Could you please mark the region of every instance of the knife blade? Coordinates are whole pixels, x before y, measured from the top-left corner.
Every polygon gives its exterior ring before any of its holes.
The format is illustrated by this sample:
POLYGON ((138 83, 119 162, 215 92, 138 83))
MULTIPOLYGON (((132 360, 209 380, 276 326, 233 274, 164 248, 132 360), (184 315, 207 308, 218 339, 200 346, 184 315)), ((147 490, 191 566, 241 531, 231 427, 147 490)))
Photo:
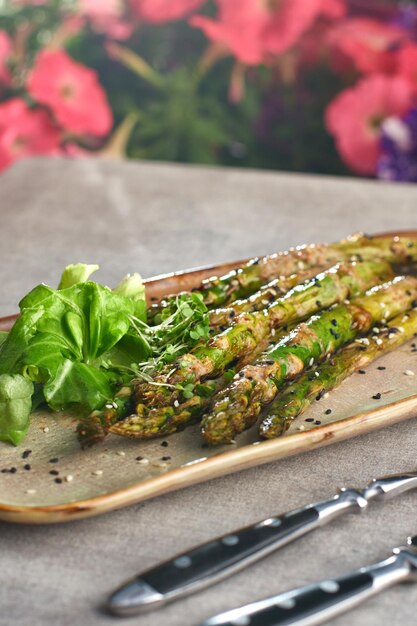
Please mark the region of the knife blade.
POLYGON ((106 605, 109 611, 117 615, 133 615, 150 610, 211 585, 246 567, 299 537, 329 522, 347 511, 363 511, 371 500, 390 497, 417 487, 417 472, 386 476, 374 480, 364 489, 343 488, 332 498, 294 510, 279 516, 269 518, 198 546, 148 570, 128 581, 111 594, 106 605))
POLYGON ((394 549, 391 557, 383 561, 354 571, 343 577, 326 580, 295 589, 215 616, 204 621, 200 626, 287 626, 294 625, 311 626, 320 624, 349 610, 371 597, 396 584, 408 580, 417 582, 417 535, 408 539, 408 545, 394 549))

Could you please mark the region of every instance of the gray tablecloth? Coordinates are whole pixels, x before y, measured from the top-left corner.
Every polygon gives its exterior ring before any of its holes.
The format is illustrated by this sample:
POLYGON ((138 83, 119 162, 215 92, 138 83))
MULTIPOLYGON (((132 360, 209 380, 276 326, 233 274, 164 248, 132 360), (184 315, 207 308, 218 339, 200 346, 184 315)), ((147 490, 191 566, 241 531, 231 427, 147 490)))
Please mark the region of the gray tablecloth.
MULTIPOLYGON (((100 280, 113 284, 127 271, 139 270, 145 276, 180 268, 270 252, 305 242, 336 239, 358 230, 370 232, 417 227, 417 187, 262 172, 211 169, 142 163, 97 162, 87 160, 72 162, 46 159, 21 162, 0 178, 0 203, 2 218, 0 233, 0 314, 15 313, 18 299, 40 280, 55 285, 64 264, 80 260, 101 263, 100 280)), ((222 478, 96 518, 66 525, 35 527, 0 524, 0 625, 5 626, 62 626, 118 623, 99 609, 106 593, 125 578, 199 542, 261 518, 331 495, 341 484, 365 485, 373 476, 416 467, 417 423, 410 421, 337 445, 222 478)), ((409 534, 417 532, 417 493, 410 493, 383 505, 374 503, 364 516, 345 518, 301 540, 217 586, 152 614, 123 621, 141 626, 192 626, 211 614, 319 578, 328 578, 384 557, 409 534)), ((393 589, 334 622, 337 626, 416 624, 417 587, 407 586, 393 589)))

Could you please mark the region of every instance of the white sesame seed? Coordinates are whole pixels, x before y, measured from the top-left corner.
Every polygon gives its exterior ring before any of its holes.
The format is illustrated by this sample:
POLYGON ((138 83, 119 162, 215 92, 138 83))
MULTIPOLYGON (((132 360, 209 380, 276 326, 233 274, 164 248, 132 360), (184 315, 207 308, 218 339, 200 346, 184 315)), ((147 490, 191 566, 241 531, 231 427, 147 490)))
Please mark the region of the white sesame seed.
POLYGON ((25 493, 29 495, 31 495, 36 494, 37 490, 35 489, 27 489, 25 493))
POLYGON ((380 329, 378 327, 374 327, 372 330, 375 334, 379 334, 380 333, 380 329))
POLYGON ((378 338, 376 338, 376 340, 375 340, 377 345, 381 345, 383 343, 382 339, 378 338))
POLYGON ((305 430, 305 426, 304 425, 300 425, 298 428, 299 431, 301 431, 305 430))
POLYGON ((175 408, 178 408, 179 406, 179 401, 177 400, 175 400, 174 403, 173 402, 175 408))
POLYGON ((96 476, 101 476, 103 475, 103 471, 101 470, 95 470, 91 473, 96 476))
POLYGON ((312 357, 309 362, 309 366, 311 367, 314 363, 314 358, 312 357))
POLYGON ((127 454, 123 451, 117 451, 117 455, 122 456, 122 457, 126 455, 127 454))
POLYGON ((113 404, 111 403, 107 403, 105 406, 105 408, 109 409, 113 408, 113 404))
POLYGON ((383 302, 381 302, 380 305, 381 308, 386 308, 386 304, 383 302))
POLYGON ((416 374, 411 370, 407 370, 403 373, 406 375, 409 376, 413 376, 416 374))
POLYGON ((317 372, 314 373, 316 377, 319 377, 320 373, 319 375, 319 372, 315 371, 317 372))
POLYGON ((74 477, 72 475, 68 475, 65 477, 65 481, 68 482, 72 482, 74 477))
POLYGON ((324 400, 325 399, 329 397, 329 393, 327 391, 323 396, 324 400))
POLYGON ((384 317, 381 321, 382 324, 386 324, 387 323, 387 319, 385 318, 384 317))
POLYGON ((275 331, 276 333, 275 329, 272 329, 271 334, 272 337, 276 336, 275 335, 275 331))
POLYGON ((400 333, 404 333, 405 332, 403 327, 400 327, 399 325, 398 329, 400 333))
POLYGON ((149 460, 147 458, 143 458, 138 461, 139 464, 143 465, 147 465, 149 464, 149 460))
POLYGON ((48 431, 50 430, 48 426, 47 426, 43 428, 43 432, 46 433, 50 432, 48 431))
POLYGON ((402 322, 404 322, 408 320, 409 318, 410 317, 406 314, 405 314, 402 319, 402 322))
POLYGON ((298 269, 302 270, 303 269, 305 268, 305 265, 303 261, 299 261, 298 264, 298 269))
POLYGON ((344 304, 348 305, 349 303, 350 305, 350 302, 347 298, 345 301, 344 299, 344 304))

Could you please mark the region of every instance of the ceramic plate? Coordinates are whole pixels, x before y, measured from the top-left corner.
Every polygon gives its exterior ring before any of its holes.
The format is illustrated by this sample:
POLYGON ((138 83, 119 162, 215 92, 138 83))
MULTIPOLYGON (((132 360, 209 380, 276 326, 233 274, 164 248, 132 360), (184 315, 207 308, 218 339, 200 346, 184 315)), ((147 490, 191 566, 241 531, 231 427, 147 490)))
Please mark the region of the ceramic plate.
MULTIPOLYGON (((258 442, 255 428, 238 437, 236 444, 215 448, 204 447, 197 425, 163 439, 141 442, 110 436, 105 443, 88 450, 81 450, 74 433, 75 421, 68 416, 43 412, 34 413, 28 435, 21 447, 15 448, 0 441, 0 520, 25 523, 48 523, 66 521, 96 515, 177 489, 229 473, 310 450, 365 433, 414 416, 417 410, 417 355, 410 343, 383 357, 368 367, 365 374, 354 374, 328 396, 315 403, 307 412, 295 420, 285 435, 277 440, 258 442), (416 377, 404 374, 408 370, 416 372, 416 377), (378 401, 371 397, 377 393, 382 395, 378 401), (331 415, 325 414, 330 407, 331 415)), ((243 262, 233 263, 187 271, 149 279, 147 291, 150 300, 198 285, 203 278, 224 273, 243 262)), ((15 319, 11 317, 0 319, 0 329, 8 329, 15 319)), ((417 230, 406 233, 417 236, 417 230)))

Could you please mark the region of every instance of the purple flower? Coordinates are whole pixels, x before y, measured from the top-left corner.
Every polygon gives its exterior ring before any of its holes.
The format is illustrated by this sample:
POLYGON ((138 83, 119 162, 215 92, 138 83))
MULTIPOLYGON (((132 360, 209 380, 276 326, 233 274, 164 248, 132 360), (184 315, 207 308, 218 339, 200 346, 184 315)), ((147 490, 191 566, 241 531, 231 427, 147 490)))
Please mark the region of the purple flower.
POLYGON ((417 182, 417 106, 402 117, 390 117, 385 120, 382 125, 381 145, 383 152, 378 162, 377 169, 377 174, 378 178, 386 180, 404 182, 417 182))

